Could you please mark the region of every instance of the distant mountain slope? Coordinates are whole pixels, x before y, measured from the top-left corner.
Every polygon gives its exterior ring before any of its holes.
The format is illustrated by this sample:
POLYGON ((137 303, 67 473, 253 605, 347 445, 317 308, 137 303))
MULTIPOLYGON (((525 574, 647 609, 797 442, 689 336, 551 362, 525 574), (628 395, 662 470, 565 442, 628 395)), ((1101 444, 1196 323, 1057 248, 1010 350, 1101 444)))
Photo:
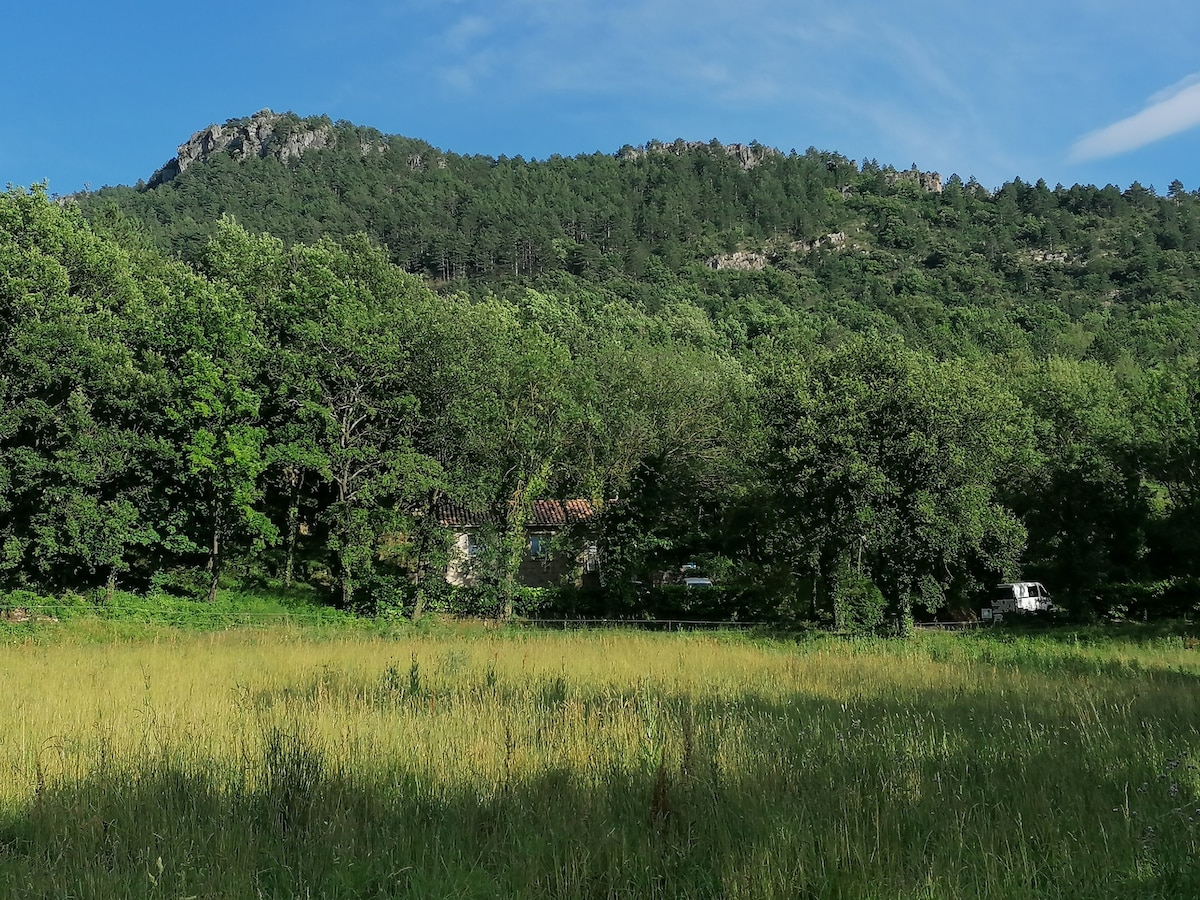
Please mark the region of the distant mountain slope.
POLYGON ((534 278, 573 277, 652 306, 684 298, 747 328, 745 304, 776 304, 831 320, 849 331, 893 330, 922 345, 958 347, 962 340, 994 352, 1021 343, 1036 353, 1061 352, 1117 360, 1123 352, 1146 358, 1189 353, 1200 344, 1193 308, 1200 300, 1200 200, 1176 182, 1164 198, 1142 187, 1050 186, 1014 181, 991 193, 972 180, 856 162, 832 152, 785 153, 755 144, 656 142, 607 153, 533 160, 461 155, 343 121, 263 112, 199 131, 145 185, 109 188, 75 198, 86 215, 97 220, 115 211, 138 222, 157 245, 195 260, 221 216, 229 213, 253 232, 269 232, 291 243, 365 233, 385 247, 397 265, 460 288, 534 278))
POLYGON ((266 230, 288 240, 312 241, 320 236, 365 232, 388 247, 398 264, 439 278, 530 273, 561 267, 583 270, 595 264, 632 271, 651 252, 671 260, 702 257, 736 249, 746 240, 813 240, 843 224, 829 197, 848 187, 859 172, 852 162, 834 154, 786 155, 755 144, 728 146, 681 142, 625 148, 618 153, 532 161, 449 154, 424 143, 321 117, 307 118, 263 112, 198 131, 146 184, 106 189, 78 198, 89 215, 112 204, 147 224, 157 241, 186 257, 192 256, 221 214, 232 214, 253 230, 266 230))

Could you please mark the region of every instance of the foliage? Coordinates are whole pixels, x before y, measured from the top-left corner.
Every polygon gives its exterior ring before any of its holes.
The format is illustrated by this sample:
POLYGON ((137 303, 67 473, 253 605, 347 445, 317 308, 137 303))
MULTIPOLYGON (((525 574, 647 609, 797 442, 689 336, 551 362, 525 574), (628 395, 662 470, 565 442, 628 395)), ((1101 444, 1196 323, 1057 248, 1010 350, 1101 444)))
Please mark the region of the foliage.
POLYGON ((885 627, 887 608, 887 602, 879 588, 865 576, 853 570, 846 570, 839 574, 833 599, 834 627, 840 632, 851 634, 866 634, 881 633, 885 627))
MULTIPOLYGON (((1177 184, 1162 198, 1145 188, 1012 182, 993 191, 952 176, 938 192, 925 175, 811 150, 801 154, 677 142, 549 161, 464 157, 346 123, 284 117, 279 132, 328 127, 334 142, 287 162, 220 154, 154 187, 109 189, 53 203, 40 191, 10 190, 1 200, 0 575, 5 586, 55 591, 146 587, 156 572, 204 566, 213 598, 229 565, 294 584, 309 578, 345 607, 376 608, 374 584, 390 581, 416 618, 437 595, 449 540, 437 512, 449 500, 491 517, 501 544, 482 580, 500 589, 499 613, 514 614, 531 504, 547 497, 586 498, 595 505, 607 609, 641 608, 629 589, 704 557, 739 599, 720 606, 770 618, 835 621, 841 572, 868 579, 903 623, 912 605, 975 609, 980 585, 1018 576, 1041 579, 1070 610, 1093 611, 1106 584, 1159 584, 1197 576, 1196 424, 1200 200, 1177 184)), ((1147 610, 1178 607, 1151 591, 1147 610)))
POLYGON ((769 432, 762 465, 765 500, 774 514, 765 536, 797 577, 816 583, 815 600, 838 617, 838 580, 851 569, 888 592, 896 615, 907 620, 915 600, 934 610, 946 605, 947 597, 973 590, 981 574, 1015 570, 1023 542, 1023 526, 1000 501, 1002 482, 1010 470, 1027 466, 1034 450, 1028 421, 1015 399, 997 390, 965 365, 930 360, 897 344, 853 340, 808 364, 771 373, 763 404, 769 432))

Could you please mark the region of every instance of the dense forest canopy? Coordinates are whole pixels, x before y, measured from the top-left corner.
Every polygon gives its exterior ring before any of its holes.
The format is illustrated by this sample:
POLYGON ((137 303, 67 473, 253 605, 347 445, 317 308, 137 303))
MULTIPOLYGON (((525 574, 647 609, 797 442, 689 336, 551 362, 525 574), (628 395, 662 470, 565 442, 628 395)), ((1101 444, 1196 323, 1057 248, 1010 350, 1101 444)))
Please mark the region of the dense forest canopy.
POLYGON ((39 191, 10 190, 0 201, 0 342, 0 577, 10 586, 106 590, 199 572, 209 593, 235 573, 322 574, 341 603, 452 603, 434 578, 448 546, 432 512, 446 498, 493 511, 499 528, 488 603, 510 613, 523 601, 513 582, 523 519, 539 497, 590 497, 601 511, 605 597, 545 599, 603 612, 648 612, 626 587, 645 573, 699 560, 727 587, 717 614, 807 618, 871 627, 887 612, 974 606, 980 585, 1022 575, 1044 581, 1076 612, 1163 614, 1185 612, 1195 576, 1200 332, 1200 199, 1176 181, 1168 190, 1010 183, 997 189, 821 152, 678 142, 548 161, 460 156, 342 122, 283 115, 255 154, 233 145, 135 188, 112 188, 55 202, 39 191), (299 154, 273 151, 319 129, 324 136, 299 154))

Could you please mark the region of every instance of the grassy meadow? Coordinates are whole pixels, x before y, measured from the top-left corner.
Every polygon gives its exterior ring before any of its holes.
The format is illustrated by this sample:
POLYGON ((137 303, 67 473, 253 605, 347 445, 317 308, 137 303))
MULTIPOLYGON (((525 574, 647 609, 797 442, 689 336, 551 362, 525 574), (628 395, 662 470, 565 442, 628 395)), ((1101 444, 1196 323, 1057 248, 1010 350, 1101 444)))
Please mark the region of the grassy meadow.
POLYGON ((1200 652, 1176 637, 1014 636, 1006 632, 920 635, 910 641, 758 640, 734 634, 555 633, 461 626, 385 631, 289 626, 212 631, 29 624, 0 631, 0 896, 7 898, 710 897, 747 898, 1200 897, 1200 705, 1200 652))

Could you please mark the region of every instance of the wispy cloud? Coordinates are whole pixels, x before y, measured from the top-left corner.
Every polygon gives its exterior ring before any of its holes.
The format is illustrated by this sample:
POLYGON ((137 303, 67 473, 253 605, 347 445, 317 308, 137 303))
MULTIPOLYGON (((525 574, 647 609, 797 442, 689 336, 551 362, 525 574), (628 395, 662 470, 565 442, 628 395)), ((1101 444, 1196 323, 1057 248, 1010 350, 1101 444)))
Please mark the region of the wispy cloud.
POLYGON ((1195 73, 1150 98, 1145 108, 1134 115, 1084 136, 1072 146, 1069 158, 1075 161, 1094 160, 1118 155, 1139 148, 1200 125, 1200 73, 1195 73))
MULTIPOLYGON (((1044 2, 1014 0, 1015 8, 963 6, 960 0, 917 0, 898 6, 878 0, 848 0, 836 5, 810 0, 567 0, 347 0, 381 5, 393 13, 372 36, 373 49, 353 71, 348 110, 366 121, 368 96, 404 107, 399 122, 409 131, 422 127, 445 142, 540 154, 656 137, 761 141, 782 147, 815 145, 902 166, 908 163, 977 177, 989 186, 1016 175, 1062 181, 1076 176, 1063 151, 1074 143, 1071 163, 1112 156, 1200 123, 1200 74, 1129 110, 1139 114, 1082 138, 1083 133, 1112 114, 1094 108, 1116 94, 1131 72, 1187 72, 1190 46, 1165 36, 1156 48, 1153 67, 1134 55, 1100 67, 1088 62, 1109 57, 1107 41, 1137 16, 1116 0, 1063 0, 1041 29, 1028 29, 1029 14, 1041 14, 1044 2), (1061 25, 1077 20, 1089 24, 1064 39, 1061 25), (1098 4, 1114 19, 1094 16, 1098 4), (420 87, 395 94, 395 84, 420 87), (435 124, 420 126, 422 114, 435 124)), ((1174 5, 1181 32, 1200 20, 1194 0, 1163 0, 1174 5)), ((1138 158, 1131 152, 1119 163, 1086 168, 1106 178, 1138 158)))
POLYGON ((485 41, 494 30, 495 22, 480 15, 469 15, 456 20, 440 37, 441 55, 452 59, 451 64, 439 66, 438 71, 444 83, 459 93, 469 93, 474 91, 479 83, 486 80, 489 70, 495 59, 495 52, 485 41))
POLYGON ((462 50, 475 40, 485 36, 492 30, 493 24, 485 17, 476 15, 464 17, 456 22, 446 34, 445 39, 450 46, 457 50, 462 50))

